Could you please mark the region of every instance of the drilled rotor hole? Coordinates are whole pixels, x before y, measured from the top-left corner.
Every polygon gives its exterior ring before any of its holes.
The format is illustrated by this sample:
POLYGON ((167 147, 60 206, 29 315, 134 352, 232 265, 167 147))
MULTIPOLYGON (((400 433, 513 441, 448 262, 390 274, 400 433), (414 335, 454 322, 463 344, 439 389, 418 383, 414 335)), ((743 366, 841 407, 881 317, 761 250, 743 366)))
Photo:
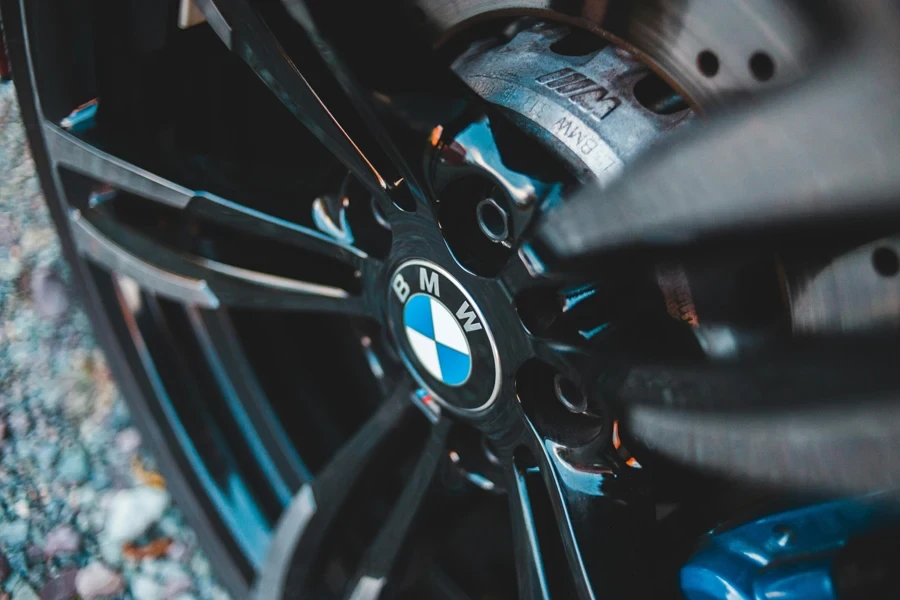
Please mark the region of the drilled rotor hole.
POLYGON ((667 115, 686 110, 688 106, 685 100, 665 81, 655 73, 650 73, 636 83, 633 90, 635 99, 645 108, 657 114, 667 115))
POLYGON ((704 50, 698 54, 697 63, 698 68, 702 74, 708 77, 713 77, 719 72, 719 60, 716 54, 709 50, 704 50))
POLYGON ((759 81, 768 81, 775 75, 775 65, 773 60, 770 55, 764 52, 756 52, 751 56, 749 63, 750 70, 754 77, 759 81))
POLYGON ((574 29, 563 38, 553 43, 550 47, 551 51, 557 54, 565 56, 583 56, 591 54, 600 50, 609 44, 607 41, 598 36, 580 29, 574 29))
POLYGON ((881 275, 887 277, 891 277, 897 275, 900 270, 900 259, 897 254, 893 249, 886 247, 879 247, 873 252, 872 259, 873 265, 876 271, 881 275))

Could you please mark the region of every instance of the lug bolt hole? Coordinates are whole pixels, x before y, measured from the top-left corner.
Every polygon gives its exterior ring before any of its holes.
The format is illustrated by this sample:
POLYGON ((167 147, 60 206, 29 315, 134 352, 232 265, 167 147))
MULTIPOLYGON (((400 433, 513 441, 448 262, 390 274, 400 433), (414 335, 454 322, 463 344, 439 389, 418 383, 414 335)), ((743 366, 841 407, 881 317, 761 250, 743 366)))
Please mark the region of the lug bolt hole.
POLYGON ((478 225, 483 234, 492 241, 498 243, 505 241, 509 236, 509 217, 507 213, 497 202, 492 195, 478 203, 476 209, 478 225))
POLYGON ((571 412, 579 414, 586 412, 587 408, 587 398, 580 388, 572 381, 558 374, 554 378, 554 391, 558 400, 571 412))

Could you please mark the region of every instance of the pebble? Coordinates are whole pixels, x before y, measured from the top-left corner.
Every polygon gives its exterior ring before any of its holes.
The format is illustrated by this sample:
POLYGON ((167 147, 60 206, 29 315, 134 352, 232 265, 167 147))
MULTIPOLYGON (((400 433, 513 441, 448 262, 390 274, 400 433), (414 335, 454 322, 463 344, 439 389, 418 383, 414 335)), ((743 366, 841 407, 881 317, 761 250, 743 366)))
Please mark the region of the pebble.
POLYGON ((13 520, 0 523, 0 541, 7 549, 23 549, 28 538, 29 528, 28 522, 18 519, 13 520))
POLYGON ((105 539, 101 539, 98 546, 100 556, 109 564, 115 566, 120 566, 124 559, 122 547, 121 543, 105 539))
POLYGON ((50 557, 74 553, 78 551, 81 546, 81 536, 74 528, 69 525, 61 525, 50 531, 47 535, 44 549, 44 553, 50 557))
POLYGON ((17 409, 12 411, 7 418, 7 422, 10 429, 17 437, 22 437, 27 433, 30 427, 30 422, 27 413, 22 410, 17 409))
POLYGON ((12 600, 41 600, 34 590, 25 582, 20 582, 13 590, 11 596, 12 600))
POLYGON ((19 550, 20 551, 10 552, 7 556, 8 561, 12 572, 17 573, 24 573, 28 571, 29 567, 26 557, 26 555, 23 551, 19 550))
POLYGON ((72 568, 64 570, 44 584, 39 590, 39 595, 42 600, 71 600, 76 594, 75 583, 78 571, 77 569, 72 568))
POLYGON ((163 596, 163 587, 146 575, 137 575, 131 583, 131 594, 135 600, 162 600, 163 596))
POLYGON ((188 575, 184 573, 184 575, 171 579, 166 582, 163 590, 162 597, 167 600, 171 600, 176 597, 184 594, 190 591, 193 587, 193 583, 188 575))
POLYGON ((60 454, 57 466, 57 478, 60 482, 73 485, 79 485, 89 480, 90 472, 87 455, 81 447, 76 445, 72 445, 64 449, 60 454))
POLYGON ((11 570, 10 565, 5 555, 0 554, 0 584, 4 581, 9 577, 11 570))
POLYGON ((141 486, 136 488, 117 492, 111 499, 105 530, 105 535, 110 541, 122 543, 133 541, 146 532, 150 526, 159 520, 170 503, 170 497, 167 491, 147 486, 141 486))
POLYGON ((40 469, 45 472, 49 472, 52 468, 59 454, 59 449, 57 445, 48 443, 44 443, 38 445, 34 450, 34 457, 37 464, 40 469))
POLYGON ((89 564, 78 572, 75 578, 75 588, 82 600, 94 600, 121 595, 124 591, 124 581, 120 574, 110 570, 104 565, 96 561, 89 564))
POLYGON ((13 512, 19 517, 23 519, 28 519, 31 513, 30 506, 28 501, 24 499, 19 499, 13 506, 13 512))
POLYGON ((217 585, 212 588, 210 596, 212 600, 230 600, 229 596, 226 591, 217 585))
POLYGON ((187 545, 180 542, 174 542, 168 549, 166 555, 173 560, 181 562, 186 560, 189 557, 190 551, 187 545))
POLYGON ((120 432, 116 435, 116 447, 121 453, 127 456, 132 455, 140 446, 142 442, 141 436, 137 429, 133 427, 130 427, 120 432))
POLYGON ((190 564, 191 569, 198 575, 203 576, 208 576, 211 572, 211 567, 208 560, 200 554, 197 554, 191 559, 190 564))
POLYGON ((65 285, 56 273, 45 267, 39 267, 31 274, 30 283, 30 291, 33 304, 38 315, 46 319, 57 320, 67 312, 69 305, 68 296, 65 285))
POLYGON ((0 507, 0 600, 93 600, 105 597, 133 600, 132 585, 142 575, 149 583, 137 583, 138 594, 152 595, 154 585, 160 589, 160 600, 211 600, 220 593, 206 559, 195 561, 202 573, 191 571, 189 561, 200 554, 195 535, 176 509, 170 508, 145 534, 174 540, 166 556, 153 560, 124 560, 122 543, 107 540, 114 494, 137 485, 129 465, 136 454, 149 471, 154 464, 118 392, 92 334, 89 319, 71 297, 70 270, 60 252, 58 239, 42 198, 20 122, 13 82, 0 86, 0 342, 0 507))

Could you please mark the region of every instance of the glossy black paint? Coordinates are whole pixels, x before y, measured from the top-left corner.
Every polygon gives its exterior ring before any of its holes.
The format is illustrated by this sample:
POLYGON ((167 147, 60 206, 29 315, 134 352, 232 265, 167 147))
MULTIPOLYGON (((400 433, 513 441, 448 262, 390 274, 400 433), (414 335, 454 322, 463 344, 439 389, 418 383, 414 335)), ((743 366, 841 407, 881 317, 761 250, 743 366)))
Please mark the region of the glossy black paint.
MULTIPOLYGON (((348 599, 434 590, 436 597, 460 599, 484 594, 484 589, 459 589, 465 577, 449 577, 440 563, 422 565, 421 559, 464 512, 486 500, 456 489, 447 468, 455 427, 484 438, 507 495, 516 590, 504 579, 500 592, 525 598, 661 597, 674 592, 654 553, 656 484, 613 436, 621 400, 647 387, 627 384, 633 356, 602 347, 605 319, 558 339, 555 329, 527 328, 515 300, 543 286, 566 312, 583 289, 618 290, 596 276, 536 271, 524 263, 517 244, 546 209, 560 204, 569 180, 565 168, 534 167, 553 161, 528 139, 508 134, 510 124, 458 81, 424 41, 406 33, 417 30, 416 16, 401 4, 362 3, 347 20, 346 5, 330 2, 253 3, 246 0, 197 0, 210 25, 202 34, 220 39, 223 65, 245 68, 242 87, 268 90, 271 112, 283 109, 306 128, 290 135, 316 144, 277 152, 297 161, 278 174, 293 186, 274 176, 248 191, 165 164, 161 175, 143 166, 154 136, 128 138, 155 124, 155 113, 129 124, 128 95, 106 72, 96 131, 75 135, 55 125, 69 98, 50 93, 61 74, 51 34, 50 2, 28 4, 3 0, 4 21, 17 23, 11 35, 24 113, 47 196, 96 326, 149 439, 158 440, 165 472, 234 594, 244 598, 258 570, 261 598, 300 597, 321 592, 348 599), (408 260, 426 260, 446 270, 471 296, 494 335, 501 376, 496 397, 484 410, 458 414, 428 406, 402 367, 405 349, 390 304, 391 276, 408 260), (346 387, 323 403, 306 387, 289 400, 310 410, 314 427, 279 417, 231 334, 228 317, 250 307, 288 323, 294 312, 341 316, 359 332, 370 374, 347 352, 335 367, 355 365, 336 379, 377 379, 373 386, 346 387), (446 183, 464 176, 476 176, 505 193, 514 240, 486 271, 464 259, 465 235, 451 239, 456 220, 447 210, 446 183), (366 238, 360 230, 330 237, 315 230, 312 206, 294 200, 341 194, 323 203, 332 223, 340 223, 341 211, 371 210, 372 202, 342 192, 347 173, 370 194, 392 239, 386 252, 370 253, 349 242, 366 238), (542 396, 529 405, 520 374, 540 362, 534 389, 551 389, 555 374, 561 374, 587 395, 584 413, 544 410, 542 396), (145 302, 135 309, 106 269, 141 279, 145 302), (320 433, 325 447, 297 453, 298 436, 320 433), (225 226, 241 252, 217 247, 214 226, 225 226), (335 562, 347 571, 337 582, 322 575, 335 562), (25 45, 25 32, 44 45, 40 54, 25 45), (97 205, 86 200, 99 189, 112 198, 97 205), (275 252, 261 251, 259 240, 279 242, 275 252), (158 218, 167 225, 168 238, 150 226, 158 218), (187 399, 204 398, 194 417, 187 399), (319 418, 330 409, 345 419, 319 418), (47 75, 40 95, 32 85, 47 75), (115 124, 129 135, 117 140, 115 124)), ((538 234, 547 248, 579 251, 617 242, 615 236, 596 241, 567 212, 592 211, 583 196, 573 208, 550 214, 538 234), (568 239, 553 223, 567 222, 579 236, 568 239)), ((280 372, 286 390, 331 340, 306 321, 296 363, 280 372)), ((103 49, 133 48, 115 18, 125 9, 104 12, 103 49)), ((668 427, 663 454, 686 444, 668 427)), ((645 418, 643 424, 672 424, 668 411, 645 418)), ((582 3, 550 4, 570 16, 582 3)), ((694 481, 673 468, 675 484, 694 481)), ((635 264, 652 272, 653 260, 635 264)), ((702 220, 689 225, 702 234, 702 220)), ((721 455, 738 462, 737 452, 721 455)))

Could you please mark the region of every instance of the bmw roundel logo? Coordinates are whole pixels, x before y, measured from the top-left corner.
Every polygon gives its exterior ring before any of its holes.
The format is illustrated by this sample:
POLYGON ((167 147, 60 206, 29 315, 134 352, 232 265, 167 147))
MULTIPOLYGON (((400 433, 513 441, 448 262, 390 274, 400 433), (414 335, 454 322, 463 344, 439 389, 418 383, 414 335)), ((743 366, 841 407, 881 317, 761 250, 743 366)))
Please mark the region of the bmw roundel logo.
POLYGON ((389 308, 392 322, 405 358, 412 368, 413 374, 442 404, 461 411, 475 411, 484 409, 494 401, 500 385, 500 367, 495 342, 481 312, 465 289, 446 271, 434 264, 423 260, 411 260, 400 264, 391 277, 389 296, 389 308))
POLYGON ((449 386, 459 386, 467 381, 471 372, 472 362, 470 348, 464 332, 449 309, 438 299, 427 294, 418 293, 410 297, 404 306, 403 321, 408 340, 417 359, 431 375, 449 386))

